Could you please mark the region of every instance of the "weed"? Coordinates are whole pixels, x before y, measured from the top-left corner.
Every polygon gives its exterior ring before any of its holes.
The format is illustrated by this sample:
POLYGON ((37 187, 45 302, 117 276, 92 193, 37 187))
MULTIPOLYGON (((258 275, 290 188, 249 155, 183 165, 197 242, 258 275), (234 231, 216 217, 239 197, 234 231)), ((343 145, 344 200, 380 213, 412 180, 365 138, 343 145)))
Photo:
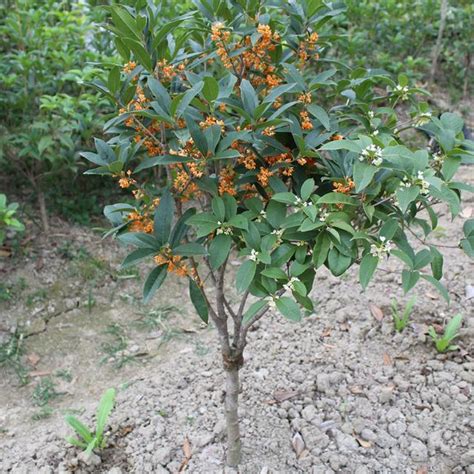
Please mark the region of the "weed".
POLYGON ((402 332, 408 324, 411 313, 414 305, 416 301, 416 296, 413 296, 408 302, 401 316, 400 315, 398 309, 398 304, 396 300, 392 299, 391 307, 392 311, 392 316, 394 323, 395 328, 397 332, 402 332))
POLYGON ((178 310, 178 308, 174 306, 170 305, 165 305, 141 313, 141 317, 135 321, 135 324, 138 328, 146 330, 154 330, 160 328, 167 332, 170 330, 168 325, 166 324, 167 320, 172 313, 173 312, 178 310))
POLYGON ((33 414, 31 418, 35 421, 39 421, 51 417, 54 412, 52 408, 48 406, 44 406, 37 412, 33 414))
POLYGON ((45 407, 52 400, 56 398, 61 394, 56 391, 56 387, 52 379, 47 377, 40 380, 35 387, 32 396, 34 404, 40 407, 45 407))
POLYGON ((71 382, 73 378, 72 375, 71 371, 68 369, 58 369, 54 374, 55 376, 64 380, 67 382, 71 382))
POLYGON ((96 427, 95 432, 90 431, 85 425, 72 415, 69 415, 65 417, 66 422, 73 428, 78 438, 70 437, 66 438, 69 443, 80 448, 84 449, 87 454, 91 454, 94 449, 104 449, 106 440, 104 436, 104 431, 108 418, 114 407, 114 404, 116 393, 115 389, 111 388, 105 392, 100 401, 96 416, 96 427))
POLYGON ((0 366, 4 365, 13 369, 23 385, 28 383, 28 373, 26 368, 21 361, 21 357, 24 353, 23 345, 24 335, 17 331, 12 334, 8 340, 0 345, 0 366))
POLYGON ((444 332, 442 336, 438 335, 432 325, 429 327, 428 332, 432 339, 438 352, 443 353, 450 351, 457 350, 458 346, 450 344, 458 335, 458 331, 462 323, 462 314, 458 314, 452 318, 445 327, 444 332))
POLYGON ((38 303, 39 303, 46 300, 48 296, 48 293, 46 288, 39 288, 32 293, 28 295, 26 299, 26 303, 27 307, 31 307, 38 303))
POLYGON ((27 288, 27 284, 24 278, 20 277, 16 282, 6 283, 0 283, 0 302, 3 301, 5 302, 13 300, 19 297, 23 291, 27 288))
POLYGON ((113 338, 111 342, 102 343, 102 350, 106 355, 101 360, 101 364, 105 363, 112 358, 115 360, 115 366, 118 370, 128 363, 134 360, 134 356, 124 353, 128 346, 128 341, 124 330, 120 325, 113 323, 106 327, 105 334, 109 335, 113 338))

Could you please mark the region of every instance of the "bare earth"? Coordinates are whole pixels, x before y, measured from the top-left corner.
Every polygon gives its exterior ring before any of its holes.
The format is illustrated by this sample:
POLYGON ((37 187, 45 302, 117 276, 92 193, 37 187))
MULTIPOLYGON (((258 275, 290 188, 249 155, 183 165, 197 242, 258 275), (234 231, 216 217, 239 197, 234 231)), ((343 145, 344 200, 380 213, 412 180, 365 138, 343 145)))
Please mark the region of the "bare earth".
MULTIPOLYGON (((102 241, 99 233, 56 222, 54 242, 35 242, 24 257, 0 263, 1 280, 9 289, 10 297, 0 304, 0 343, 8 340, 16 327, 27 336, 20 342, 23 352, 19 365, 30 375, 28 385, 21 384, 13 366, 0 366, 0 473, 173 473, 186 471, 194 473, 230 472, 224 468, 223 376, 214 328, 204 328, 187 302, 185 281, 172 280, 146 308, 140 301, 141 282, 133 272, 119 272, 119 264, 126 251, 110 240, 102 241), (112 386, 118 389, 116 408, 110 419, 108 447, 87 465, 64 438, 71 433, 62 417, 72 412, 91 425, 101 392, 112 386), (41 391, 50 382, 57 396, 41 391)), ((341 281, 323 270, 317 275, 313 294, 317 310, 300 324, 290 323, 277 314, 269 314, 251 334, 242 375, 241 411, 244 451, 241 473, 474 473, 474 338, 474 299, 465 288, 474 284, 474 263, 458 249, 445 248, 445 282, 452 300, 450 307, 426 281, 416 286, 417 301, 410 324, 402 334, 395 333, 389 310, 392 297, 404 304, 410 299, 401 292, 400 265, 393 259, 388 260, 364 294, 358 285, 356 267, 341 281), (442 324, 458 312, 464 315, 458 351, 439 356, 425 333, 430 324, 442 324)), ((463 222, 474 214, 474 199, 467 195, 461 216, 453 221, 445 216, 431 240, 448 245, 459 241, 463 222)), ((474 182, 474 170, 465 166, 460 174, 465 181, 474 182)))

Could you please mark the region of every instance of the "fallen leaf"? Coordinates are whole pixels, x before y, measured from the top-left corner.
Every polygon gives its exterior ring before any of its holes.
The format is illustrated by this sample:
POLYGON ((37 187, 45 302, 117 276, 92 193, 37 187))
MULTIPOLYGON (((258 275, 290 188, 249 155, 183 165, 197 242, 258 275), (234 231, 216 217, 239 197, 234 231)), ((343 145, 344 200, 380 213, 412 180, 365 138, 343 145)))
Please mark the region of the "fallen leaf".
POLYGON ((38 377, 47 376, 51 374, 52 373, 51 370, 46 370, 42 371, 33 371, 28 374, 32 377, 38 377))
POLYGON ((275 402, 280 403, 295 397, 299 395, 299 392, 294 390, 278 389, 276 390, 275 390, 273 394, 275 401, 275 402))
POLYGON ((439 296, 430 292, 426 292, 426 296, 433 300, 438 300, 439 298, 439 296))
POLYGON ((384 315, 382 309, 374 304, 370 304, 369 306, 371 314, 376 320, 380 322, 383 319, 384 315))
POLYGON ((131 425, 127 425, 122 427, 118 430, 118 433, 117 433, 119 437, 124 437, 126 436, 133 431, 133 427, 131 425))
POLYGON ((1 248, 0 251, 0 257, 10 257, 12 253, 11 250, 10 250, 6 248, 1 248))
POLYGON ((26 356, 28 361, 33 367, 37 365, 40 360, 40 358, 37 353, 32 353, 26 356))
POLYGON ((351 393, 355 394, 359 394, 363 393, 363 388, 357 385, 353 385, 348 387, 351 392, 351 393))
POLYGON ((183 452, 186 458, 186 459, 190 459, 192 455, 191 445, 189 440, 187 436, 186 435, 183 445, 183 452))
POLYGON ((293 437, 292 441, 292 445, 297 457, 298 458, 299 458, 305 449, 305 443, 300 433, 296 432, 293 437))
POLYGON ((384 352, 383 357, 383 359, 384 365, 389 366, 393 365, 393 361, 390 355, 386 352, 384 352))
POLYGON ((364 448, 370 448, 372 447, 372 443, 369 441, 363 439, 357 436, 354 436, 358 443, 364 448))
POLYGON ((471 217, 473 212, 473 208, 471 207, 466 207, 460 212, 460 216, 463 218, 467 219, 471 217))

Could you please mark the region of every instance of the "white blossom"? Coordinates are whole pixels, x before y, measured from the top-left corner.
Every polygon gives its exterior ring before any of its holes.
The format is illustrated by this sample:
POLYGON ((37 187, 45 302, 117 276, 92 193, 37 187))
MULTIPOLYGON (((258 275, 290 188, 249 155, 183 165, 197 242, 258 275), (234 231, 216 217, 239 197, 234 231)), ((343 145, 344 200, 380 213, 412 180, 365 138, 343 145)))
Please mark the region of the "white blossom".
POLYGON ((289 283, 284 284, 283 287, 286 291, 293 291, 294 289, 294 283, 301 281, 296 277, 291 277, 291 279, 287 282, 289 283))
POLYGON ((375 166, 379 166, 383 163, 382 152, 382 148, 374 144, 372 144, 363 149, 359 157, 359 161, 366 161, 370 164, 372 164, 375 166))
POLYGON ((376 257, 381 258, 389 255, 391 251, 394 247, 393 243, 389 240, 388 241, 385 237, 381 236, 378 243, 375 243, 371 245, 370 250, 371 255, 375 256, 376 257))
POLYGON ((252 249, 250 254, 249 259, 253 261, 257 261, 259 253, 254 249, 252 249))

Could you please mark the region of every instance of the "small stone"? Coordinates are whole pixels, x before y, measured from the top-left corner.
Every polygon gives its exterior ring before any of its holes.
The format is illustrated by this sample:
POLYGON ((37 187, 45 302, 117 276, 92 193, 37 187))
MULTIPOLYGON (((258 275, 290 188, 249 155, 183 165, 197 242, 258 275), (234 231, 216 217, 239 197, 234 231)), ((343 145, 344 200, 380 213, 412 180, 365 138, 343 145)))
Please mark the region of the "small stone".
POLYGON ((122 470, 118 467, 112 467, 108 472, 107 474, 122 474, 122 470))
POLYGON ((388 431, 393 437, 398 438, 403 434, 405 433, 407 428, 405 422, 401 421, 403 420, 399 420, 389 424, 388 429, 388 431))
POLYGON ((97 466, 101 464, 101 458, 93 452, 89 454, 84 451, 78 455, 78 459, 84 463, 89 466, 97 466))
POLYGON ((375 442, 377 438, 377 436, 375 432, 367 428, 364 428, 360 433, 361 437, 366 440, 369 441, 375 442))
POLYGON ((474 464, 474 449, 471 449, 462 454, 460 459, 461 461, 461 465, 464 467, 474 464))
POLYGON ((413 423, 413 424, 408 425, 407 431, 409 435, 422 441, 428 440, 427 439, 427 434, 417 423, 413 423))
POLYGON ((308 405, 303 409, 301 413, 303 419, 309 422, 314 419, 317 415, 317 411, 314 405, 308 405))
POLYGON ((172 456, 172 452, 171 448, 167 447, 163 447, 155 450, 153 454, 153 460, 155 464, 158 464, 165 465, 171 461, 172 456))
POLYGON ((428 451, 426 446, 420 441, 416 439, 414 439, 411 444, 409 450, 410 450, 410 454, 412 459, 417 462, 422 462, 427 460, 428 458, 428 451))
POLYGON ((393 389, 388 387, 384 387, 380 390, 379 397, 378 396, 379 400, 382 403, 387 403, 392 399, 393 393, 393 389))
POLYGON ((357 449, 359 446, 356 440, 351 436, 346 434, 339 431, 337 431, 336 434, 336 443, 340 451, 349 451, 357 449))

